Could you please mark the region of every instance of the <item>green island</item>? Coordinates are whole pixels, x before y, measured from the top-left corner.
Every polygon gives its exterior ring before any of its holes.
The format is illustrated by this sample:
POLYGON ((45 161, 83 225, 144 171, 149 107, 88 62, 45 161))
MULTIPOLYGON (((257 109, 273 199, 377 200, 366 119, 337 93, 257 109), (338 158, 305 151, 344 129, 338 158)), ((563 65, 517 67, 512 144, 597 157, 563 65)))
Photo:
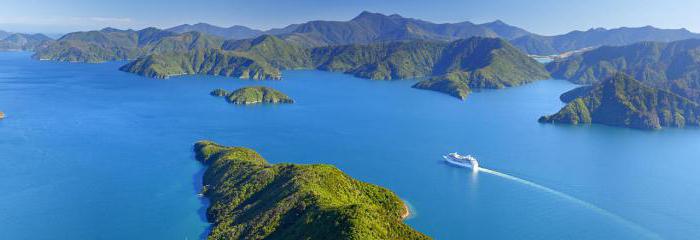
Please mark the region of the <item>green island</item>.
POLYGON ((216 89, 211 92, 210 91, 210 95, 220 97, 224 97, 229 103, 236 104, 248 104, 269 103, 273 104, 286 103, 294 103, 294 100, 285 94, 275 89, 269 87, 257 86, 252 87, 245 87, 241 88, 229 93, 228 91, 221 89, 216 89))
POLYGON ((549 63, 545 66, 551 73, 554 78, 565 79, 578 84, 589 84, 601 81, 621 72, 631 76, 648 86, 667 90, 700 103, 700 53, 700 39, 690 39, 668 43, 658 42, 645 42, 624 46, 606 46, 567 58, 549 63))
POLYGON ((596 83, 592 86, 586 86, 575 89, 562 95, 561 99, 568 103, 559 112, 553 115, 540 117, 539 122, 554 123, 581 124, 595 123, 623 127, 642 129, 659 129, 663 127, 673 127, 696 126, 700 125, 700 105, 693 101, 669 91, 650 87, 625 74, 618 73, 605 80, 596 83))
POLYGON ((411 228, 402 221, 406 216, 407 209, 404 203, 392 192, 384 188, 356 180, 331 165, 320 164, 306 165, 284 163, 270 164, 254 150, 241 147, 227 147, 208 141, 199 141, 194 146, 196 159, 207 166, 203 179, 204 188, 203 194, 212 202, 207 211, 207 217, 213 225, 208 238, 213 239, 414 239, 430 239, 427 236, 411 228))

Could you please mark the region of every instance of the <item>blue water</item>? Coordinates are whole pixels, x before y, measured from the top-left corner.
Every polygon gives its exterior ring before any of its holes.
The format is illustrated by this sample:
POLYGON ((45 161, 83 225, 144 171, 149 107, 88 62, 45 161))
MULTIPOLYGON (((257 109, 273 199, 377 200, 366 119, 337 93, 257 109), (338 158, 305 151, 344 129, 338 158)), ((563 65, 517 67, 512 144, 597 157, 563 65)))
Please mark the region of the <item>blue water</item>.
POLYGON ((121 63, 78 64, 32 61, 29 53, 0 53, 0 108, 8 117, 0 122, 0 239, 198 239, 205 235, 208 225, 203 217, 204 202, 197 197, 202 166, 193 159, 192 144, 201 139, 254 148, 272 162, 332 163, 356 178, 390 188, 410 204, 415 214, 406 222, 436 239, 700 239, 700 129, 642 131, 601 126, 569 126, 536 123, 540 115, 553 113, 562 106, 557 95, 576 86, 562 80, 549 80, 510 89, 476 92, 463 102, 443 94, 409 88, 413 81, 372 81, 341 74, 313 71, 287 71, 284 80, 259 82, 218 77, 192 76, 157 81, 117 71, 121 63), (298 102, 292 105, 260 106, 235 106, 207 94, 214 88, 233 89, 249 85, 270 85, 292 96, 298 102), (444 165, 440 155, 453 151, 476 154, 483 166, 516 179, 444 165))

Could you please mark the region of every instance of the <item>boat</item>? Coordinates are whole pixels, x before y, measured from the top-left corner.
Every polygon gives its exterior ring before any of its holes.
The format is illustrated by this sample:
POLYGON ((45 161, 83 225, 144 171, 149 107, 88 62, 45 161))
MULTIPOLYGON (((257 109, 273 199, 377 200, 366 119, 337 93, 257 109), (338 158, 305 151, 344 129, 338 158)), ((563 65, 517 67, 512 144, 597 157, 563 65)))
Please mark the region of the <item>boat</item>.
POLYGON ((476 158, 470 155, 463 156, 455 152, 444 156, 443 157, 446 161, 447 162, 454 165, 462 167, 472 168, 473 171, 478 171, 479 169, 479 164, 476 158))

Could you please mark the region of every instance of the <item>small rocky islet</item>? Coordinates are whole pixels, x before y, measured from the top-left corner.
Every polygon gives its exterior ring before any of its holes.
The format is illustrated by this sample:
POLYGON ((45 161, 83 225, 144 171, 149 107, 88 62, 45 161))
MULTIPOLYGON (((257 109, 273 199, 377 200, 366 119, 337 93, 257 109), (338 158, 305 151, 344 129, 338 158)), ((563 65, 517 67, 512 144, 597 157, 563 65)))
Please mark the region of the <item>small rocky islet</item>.
POLYGON ((217 97, 224 97, 229 103, 246 105, 253 104, 289 104, 294 103, 293 99, 287 95, 273 88, 261 86, 253 86, 249 87, 243 87, 232 92, 222 89, 215 89, 210 92, 210 95, 217 97))

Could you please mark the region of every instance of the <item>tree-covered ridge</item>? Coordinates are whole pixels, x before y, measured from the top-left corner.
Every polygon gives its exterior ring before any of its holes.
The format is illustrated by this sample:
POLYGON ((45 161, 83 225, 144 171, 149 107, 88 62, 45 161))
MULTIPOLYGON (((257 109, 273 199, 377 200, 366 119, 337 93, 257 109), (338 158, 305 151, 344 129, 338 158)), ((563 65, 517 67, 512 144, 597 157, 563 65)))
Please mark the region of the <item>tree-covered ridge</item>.
POLYGON ((637 43, 645 41, 650 41, 667 42, 690 39, 696 39, 700 38, 700 34, 693 33, 685 29, 660 29, 649 26, 644 27, 632 28, 626 27, 611 29, 597 28, 584 31, 573 31, 566 34, 553 36, 544 36, 533 34, 528 34, 511 40, 511 43, 515 46, 530 54, 539 55, 552 55, 591 47, 608 46, 619 46, 637 43))
POLYGON ((32 51, 36 48, 43 45, 49 44, 54 40, 43 34, 29 34, 15 33, 13 34, 9 34, 4 37, 0 37, 0 51, 32 51))
POLYGON ((553 115, 540 117, 539 122, 547 122, 577 124, 596 123, 615 126, 645 129, 658 129, 664 127, 682 127, 690 125, 695 126, 700 125, 700 105, 688 99, 668 91, 650 87, 624 74, 617 74, 605 80, 597 83, 590 87, 588 86, 573 90, 562 95, 562 99, 570 101, 559 112, 553 115))
POLYGON ((487 38, 473 38, 451 42, 443 51, 440 58, 433 68, 431 78, 414 85, 415 88, 426 89, 443 92, 462 99, 466 97, 471 89, 490 88, 500 88, 517 86, 538 80, 549 79, 549 74, 539 62, 527 56, 504 40, 487 38))
POLYGON ((354 75, 358 77, 381 80, 401 79, 431 76, 434 68, 447 45, 448 44, 441 42, 420 41, 384 43, 365 45, 351 45, 328 47, 322 47, 313 49, 311 55, 316 69, 328 71, 342 72, 354 75))
POLYGON ((90 62, 95 63, 99 62, 134 59, 154 53, 189 51, 199 49, 219 49, 222 43, 223 39, 196 32, 191 32, 179 34, 154 28, 148 28, 137 31, 107 28, 99 31, 78 32, 70 33, 51 43, 36 49, 34 59, 79 62, 90 62))
POLYGON ((204 194, 212 201, 206 215, 213 225, 208 239, 428 239, 428 237, 412 229, 401 221, 406 210, 402 201, 389 190, 353 179, 333 166, 321 164, 308 165, 288 164, 270 164, 256 152, 250 149, 239 147, 225 147, 209 141, 201 141, 195 144, 194 149, 197 159, 208 166, 204 176, 204 194))
POLYGON ((578 55, 558 61, 551 62, 546 66, 555 78, 567 79, 575 83, 593 83, 610 77, 619 72, 627 74, 652 87, 665 89, 696 101, 700 101, 700 38, 667 43, 655 42, 646 42, 617 47, 603 47, 578 55))
POLYGON ((524 54, 502 39, 474 37, 467 39, 457 40, 449 43, 424 41, 398 42, 385 44, 355 45, 314 48, 311 54, 317 69, 349 73, 359 77, 375 79, 396 79, 434 77, 441 79, 450 79, 462 81, 474 88, 499 88, 518 85, 538 79, 547 79, 549 75, 542 65, 524 54))
MULTIPOLYGON (((279 69, 315 69, 348 73, 363 78, 384 80, 414 78, 427 78, 438 81, 443 80, 457 81, 465 84, 444 84, 424 83, 416 86, 425 89, 437 90, 446 93, 461 92, 453 96, 464 98, 470 88, 500 88, 520 85, 536 80, 549 78, 549 74, 540 63, 522 53, 504 40, 478 37, 450 42, 415 41, 357 45, 332 46, 307 49, 292 45, 274 36, 266 35, 250 40, 226 41, 220 54, 246 57, 254 60, 257 65, 262 66, 265 73, 279 72, 279 69)), ((159 77, 180 74, 191 74, 196 73, 211 74, 206 71, 182 71, 189 64, 200 65, 195 61, 203 59, 189 57, 185 52, 171 55, 157 54, 139 59, 122 68, 122 70, 148 76, 159 77), (185 59, 174 62, 166 58, 185 59)), ((206 55, 210 58, 207 62, 212 62, 211 69, 229 69, 219 64, 217 55, 206 55)))
POLYGON ((224 51, 216 49, 198 49, 193 51, 156 53, 135 60, 121 67, 120 70, 154 78, 167 78, 172 76, 201 74, 236 77, 243 79, 266 80, 276 80, 281 79, 281 75, 280 70, 269 65, 266 61, 241 53, 224 51))
POLYGON ((275 89, 269 87, 257 86, 252 87, 244 87, 231 92, 221 89, 216 89, 211 92, 210 91, 210 95, 220 97, 224 97, 229 103, 236 104, 250 104, 269 103, 273 104, 284 103, 294 103, 294 100, 287 95, 275 89))
POLYGON ((222 46, 223 50, 246 53, 247 55, 254 56, 269 63, 271 66, 282 69, 289 69, 312 68, 313 64, 309 55, 310 50, 286 42, 279 38, 271 35, 263 35, 253 39, 235 40, 225 41, 222 46))

